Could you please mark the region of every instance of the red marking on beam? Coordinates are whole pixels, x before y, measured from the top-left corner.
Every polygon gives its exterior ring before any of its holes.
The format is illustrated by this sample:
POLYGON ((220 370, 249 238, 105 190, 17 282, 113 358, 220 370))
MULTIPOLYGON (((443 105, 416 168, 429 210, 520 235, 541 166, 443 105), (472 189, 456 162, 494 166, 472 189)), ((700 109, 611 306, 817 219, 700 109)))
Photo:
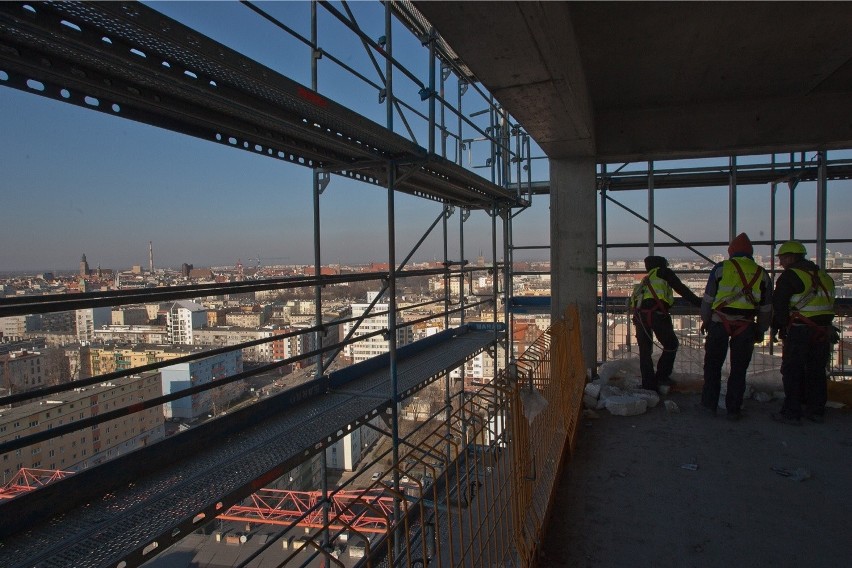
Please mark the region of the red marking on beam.
POLYGON ((324 108, 328 107, 328 101, 317 93, 303 87, 298 87, 297 91, 297 95, 301 98, 317 106, 324 108))

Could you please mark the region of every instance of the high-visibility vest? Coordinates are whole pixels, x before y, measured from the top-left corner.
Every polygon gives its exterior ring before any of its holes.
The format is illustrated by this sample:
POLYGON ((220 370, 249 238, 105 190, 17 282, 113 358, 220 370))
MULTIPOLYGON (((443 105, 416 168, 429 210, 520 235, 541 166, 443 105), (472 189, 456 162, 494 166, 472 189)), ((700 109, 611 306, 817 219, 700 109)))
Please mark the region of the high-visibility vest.
POLYGON ((645 299, 653 299, 658 300, 664 303, 666 308, 670 307, 673 303, 673 291, 668 282, 657 276, 659 268, 654 268, 644 277, 640 284, 635 285, 630 304, 632 308, 638 308, 645 299))
POLYGON ((803 292, 793 295, 790 299, 790 306, 791 312, 797 312, 808 318, 818 315, 834 315, 835 284, 832 278, 822 270, 811 272, 802 269, 792 268, 793 272, 805 283, 803 292))
POLYGON ((712 309, 731 308, 749 310, 755 310, 760 303, 762 295, 760 290, 763 269, 748 257, 737 257, 723 261, 722 268, 722 276, 718 284, 716 295, 712 305, 712 309), (741 270, 736 270, 738 265, 741 270))

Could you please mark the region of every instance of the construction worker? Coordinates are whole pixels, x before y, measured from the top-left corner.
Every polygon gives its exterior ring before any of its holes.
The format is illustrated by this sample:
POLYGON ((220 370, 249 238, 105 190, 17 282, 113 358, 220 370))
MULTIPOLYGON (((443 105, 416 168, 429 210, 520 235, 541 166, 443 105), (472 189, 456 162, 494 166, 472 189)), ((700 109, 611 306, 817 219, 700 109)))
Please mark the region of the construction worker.
POLYGON ((729 259, 715 265, 708 279, 701 307, 702 330, 706 331, 704 370, 704 382, 700 407, 715 416, 718 405, 721 388, 721 372, 730 347, 730 366, 725 403, 728 420, 740 420, 744 393, 746 372, 751 360, 755 343, 761 343, 771 321, 771 305, 772 283, 768 273, 753 260, 753 247, 747 233, 740 233, 731 242, 728 248, 729 259))
POLYGON ((784 403, 780 412, 772 414, 772 418, 780 422, 800 425, 802 415, 815 422, 823 422, 827 392, 827 369, 834 332, 832 321, 834 316, 835 285, 832 278, 814 263, 805 258, 806 252, 804 245, 796 241, 787 241, 779 247, 777 255, 784 270, 777 280, 773 296, 772 338, 778 333, 783 341, 781 372, 785 395, 784 403))
POLYGON ((641 282, 635 286, 630 301, 640 358, 640 370, 642 378, 642 388, 657 391, 660 385, 669 385, 673 383, 670 376, 672 372, 679 343, 674 331, 669 309, 673 303, 673 290, 697 307, 702 302, 677 276, 668 266, 667 258, 659 256, 649 256, 644 259, 645 268, 648 272, 641 282), (655 373, 652 357, 654 335, 662 346, 662 353, 659 358, 655 373))

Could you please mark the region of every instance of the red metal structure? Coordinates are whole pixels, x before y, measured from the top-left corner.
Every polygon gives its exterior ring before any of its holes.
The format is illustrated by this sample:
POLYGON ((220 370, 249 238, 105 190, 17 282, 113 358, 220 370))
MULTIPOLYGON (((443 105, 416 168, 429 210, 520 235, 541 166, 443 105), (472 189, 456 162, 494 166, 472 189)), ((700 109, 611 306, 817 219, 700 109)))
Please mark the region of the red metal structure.
POLYGON ((9 481, 0 488, 0 500, 9 499, 13 499, 19 495, 33 490, 73 474, 74 472, 58 470, 49 470, 29 468, 22 468, 9 481))
MULTIPOLYGON (((323 528, 322 492, 317 491, 306 492, 263 488, 250 497, 252 505, 235 505, 217 518, 224 520, 281 525, 295 525, 314 528, 323 528)), ((385 495, 380 489, 361 492, 338 492, 330 497, 329 526, 336 529, 354 528, 360 531, 378 533, 386 531, 393 508, 393 498, 385 495)))

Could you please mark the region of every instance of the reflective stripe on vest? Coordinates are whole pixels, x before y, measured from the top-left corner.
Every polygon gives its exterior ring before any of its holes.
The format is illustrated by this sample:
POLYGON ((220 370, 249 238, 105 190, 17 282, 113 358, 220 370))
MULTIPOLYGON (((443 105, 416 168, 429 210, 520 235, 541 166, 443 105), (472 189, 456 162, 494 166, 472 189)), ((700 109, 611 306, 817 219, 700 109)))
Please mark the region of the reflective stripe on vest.
POLYGON ((647 275, 640 284, 635 285, 631 301, 631 307, 638 307, 645 299, 657 299, 665 304, 666 308, 670 307, 674 301, 672 288, 666 281, 657 276, 659 268, 653 268, 647 275))
POLYGON ((790 308, 792 312, 797 312, 807 317, 812 317, 818 315, 834 315, 835 284, 832 278, 821 269, 816 272, 818 283, 814 283, 814 273, 802 269, 792 268, 793 272, 805 283, 803 292, 793 295, 790 300, 790 308))
POLYGON ((716 309, 721 305, 726 308, 732 308, 750 310, 756 309, 761 301, 761 292, 760 287, 762 278, 755 278, 756 274, 763 269, 752 260, 746 257, 739 257, 723 261, 722 268, 722 276, 719 282, 712 308, 716 309), (738 264, 747 283, 755 280, 751 288, 751 295, 754 299, 754 304, 749 298, 749 294, 741 294, 745 284, 733 263, 738 264))

